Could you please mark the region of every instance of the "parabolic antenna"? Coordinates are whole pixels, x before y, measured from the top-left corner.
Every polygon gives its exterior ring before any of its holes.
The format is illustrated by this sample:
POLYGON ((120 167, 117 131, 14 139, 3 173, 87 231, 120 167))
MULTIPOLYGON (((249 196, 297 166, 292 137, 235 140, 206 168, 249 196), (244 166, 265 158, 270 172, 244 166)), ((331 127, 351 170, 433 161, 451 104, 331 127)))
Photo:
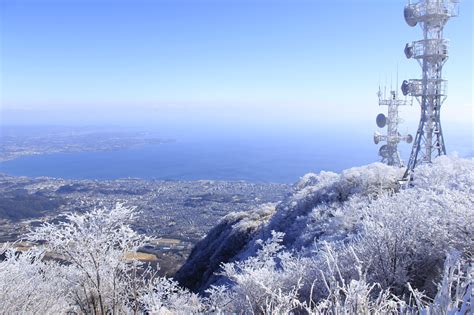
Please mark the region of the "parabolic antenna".
POLYGON ((388 158, 390 155, 390 150, 388 146, 389 145, 382 145, 379 150, 379 156, 383 157, 384 158, 388 158))
POLYGON ((375 132, 374 135, 373 139, 375 144, 378 144, 380 142, 380 138, 381 134, 377 132, 375 132))
POLYGON ((413 136, 410 134, 409 133, 406 137, 405 141, 409 144, 412 143, 413 139, 413 136))
POLYGON ((376 119, 376 123, 379 128, 382 128, 386 126, 387 121, 386 116, 382 113, 381 113, 377 115, 376 119))
POLYGON ((401 90, 404 96, 407 96, 409 94, 410 84, 407 80, 402 81, 401 90))
POLYGON ((415 10, 410 6, 405 6, 404 11, 404 17, 406 22, 409 26, 413 27, 417 25, 417 20, 415 14, 415 10))
POLYGON ((405 47, 404 52, 406 56, 407 59, 409 59, 413 57, 413 46, 407 43, 405 47))

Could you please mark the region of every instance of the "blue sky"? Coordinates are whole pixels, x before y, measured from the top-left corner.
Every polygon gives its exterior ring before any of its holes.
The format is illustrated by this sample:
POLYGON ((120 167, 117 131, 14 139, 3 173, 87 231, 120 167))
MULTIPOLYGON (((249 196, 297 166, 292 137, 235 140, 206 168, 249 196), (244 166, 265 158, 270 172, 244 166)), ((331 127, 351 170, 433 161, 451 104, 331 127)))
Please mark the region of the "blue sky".
MULTIPOLYGON (((405 59, 403 49, 406 42, 421 39, 422 33, 419 27, 411 28, 404 23, 402 12, 405 0, 274 1, 270 0, 172 1, 148 1, 76 0, 52 1, 2 0, 0 4, 1 14, 1 112, 4 123, 77 124, 111 123, 116 124, 152 124, 158 121, 176 122, 211 121, 269 125, 283 121, 293 124, 334 124, 372 121, 378 110, 376 92, 379 82, 395 86, 397 66, 400 81, 406 78, 418 78, 422 72, 415 61, 405 59)), ((473 49, 473 0, 464 0, 460 6, 460 16, 449 21, 444 33, 451 40, 450 57, 444 68, 444 75, 449 81, 449 96, 443 111, 443 118, 450 123, 461 123, 472 127, 473 49)), ((417 104, 406 112, 408 122, 418 120, 419 108, 417 104)))

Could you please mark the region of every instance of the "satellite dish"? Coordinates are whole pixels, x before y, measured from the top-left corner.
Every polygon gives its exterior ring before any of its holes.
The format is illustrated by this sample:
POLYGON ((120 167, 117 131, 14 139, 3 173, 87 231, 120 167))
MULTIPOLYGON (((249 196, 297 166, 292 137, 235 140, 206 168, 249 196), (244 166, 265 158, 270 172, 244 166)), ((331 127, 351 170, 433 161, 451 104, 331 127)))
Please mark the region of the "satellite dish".
POLYGON ((409 59, 413 57, 413 46, 407 43, 405 47, 404 52, 406 56, 407 59, 409 59))
POLYGON ((409 133, 406 137, 406 140, 405 140, 408 144, 412 143, 413 139, 413 136, 410 134, 409 133))
POLYGON ((409 26, 413 27, 417 25, 417 20, 415 14, 415 10, 410 6, 405 6, 404 11, 404 17, 406 22, 409 26))
POLYGON ((380 156, 384 158, 388 158, 390 154, 390 150, 388 146, 389 145, 382 145, 379 150, 379 156, 380 156))
POLYGON ((407 96, 409 93, 410 87, 410 83, 406 80, 405 79, 402 83, 401 88, 401 90, 404 96, 407 96))
POLYGON ((376 123, 379 128, 382 128, 386 126, 386 122, 387 122, 386 116, 382 113, 381 113, 377 115, 376 119, 376 123))
POLYGON ((378 144, 380 141, 380 137, 381 135, 377 132, 375 132, 374 135, 373 140, 375 144, 378 144))

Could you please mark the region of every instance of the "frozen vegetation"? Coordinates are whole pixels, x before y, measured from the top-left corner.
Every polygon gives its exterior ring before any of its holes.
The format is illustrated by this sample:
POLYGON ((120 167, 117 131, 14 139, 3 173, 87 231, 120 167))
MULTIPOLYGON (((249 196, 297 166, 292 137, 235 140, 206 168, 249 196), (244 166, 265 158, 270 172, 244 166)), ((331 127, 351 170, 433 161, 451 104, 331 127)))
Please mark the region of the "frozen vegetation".
POLYGON ((68 221, 44 225, 29 233, 26 238, 39 244, 32 250, 18 254, 6 245, 1 250, 4 259, 0 264, 0 313, 10 314, 85 313, 98 314, 135 313, 178 314, 214 313, 281 314, 290 313, 307 314, 472 314, 474 310, 474 160, 440 156, 433 164, 417 168, 412 187, 400 190, 397 182, 403 170, 379 164, 350 169, 340 174, 326 172, 305 175, 294 187, 294 192, 277 205, 263 205, 251 211, 230 214, 223 218, 193 250, 186 263, 176 275, 176 281, 162 277, 132 259, 131 254, 147 240, 127 226, 136 210, 120 205, 111 210, 97 209, 88 213, 68 215, 68 221), (42 259, 47 252, 56 259, 42 259))

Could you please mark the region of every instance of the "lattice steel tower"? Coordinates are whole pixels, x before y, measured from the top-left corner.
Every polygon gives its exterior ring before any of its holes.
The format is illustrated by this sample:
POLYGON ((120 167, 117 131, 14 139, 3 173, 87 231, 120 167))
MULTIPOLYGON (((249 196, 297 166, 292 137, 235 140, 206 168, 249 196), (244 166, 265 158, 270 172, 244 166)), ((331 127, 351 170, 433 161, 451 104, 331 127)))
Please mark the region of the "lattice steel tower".
POLYGON ((440 120, 440 113, 441 107, 447 96, 446 90, 447 81, 442 79, 442 68, 448 57, 448 40, 443 38, 443 30, 445 25, 450 18, 458 15, 458 6, 459 0, 421 0, 416 3, 409 3, 404 9, 404 17, 408 25, 413 27, 419 24, 423 31, 424 39, 405 45, 405 57, 417 60, 422 69, 422 78, 403 81, 401 88, 404 95, 414 96, 421 105, 421 117, 405 174, 403 179, 410 179, 414 168, 418 165, 424 163, 431 163, 434 157, 446 154, 446 150, 440 120))
POLYGON ((381 141, 387 142, 379 148, 379 154, 382 158, 383 163, 394 166, 402 167, 403 163, 397 148, 399 142, 404 141, 408 143, 412 142, 413 138, 410 134, 402 135, 398 132, 398 126, 401 121, 399 117, 399 106, 410 105, 413 103, 405 99, 399 99, 397 91, 390 91, 390 95, 388 98, 385 92, 382 94, 380 87, 378 92, 379 106, 388 106, 388 115, 386 116, 382 113, 378 114, 376 118, 376 123, 379 128, 388 127, 385 136, 375 131, 374 138, 374 143, 377 144, 381 141))

